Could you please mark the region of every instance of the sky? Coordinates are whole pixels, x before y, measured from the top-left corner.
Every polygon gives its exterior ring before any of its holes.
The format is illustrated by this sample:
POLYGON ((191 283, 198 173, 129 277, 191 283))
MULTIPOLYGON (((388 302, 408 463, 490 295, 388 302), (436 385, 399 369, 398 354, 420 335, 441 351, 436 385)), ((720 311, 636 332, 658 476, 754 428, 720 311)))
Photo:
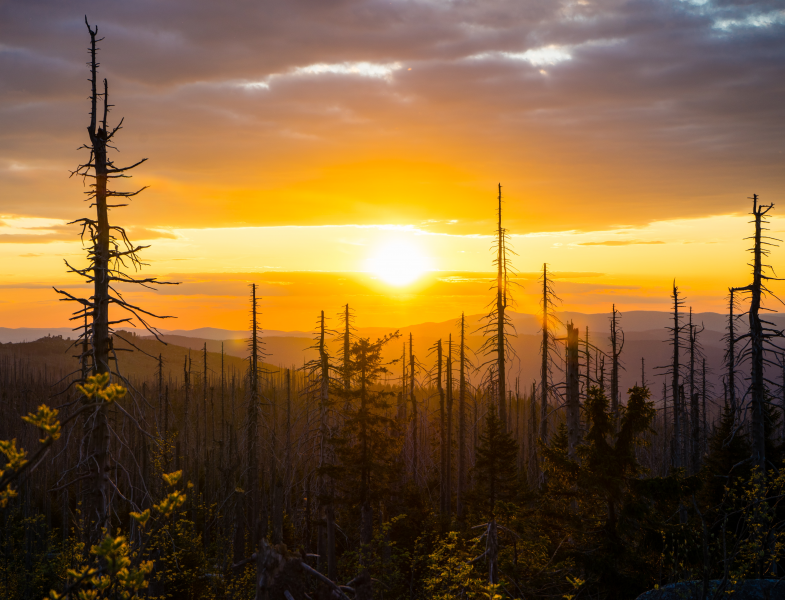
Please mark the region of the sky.
MULTIPOLYGON (((84 293, 63 262, 83 265, 85 253, 72 221, 89 213, 83 180, 68 175, 83 160, 88 120, 85 14, 101 35, 100 76, 108 78, 114 123, 124 117, 114 160, 128 164, 148 158, 120 188, 149 187, 110 218, 146 246, 144 274, 181 283, 155 292, 126 289, 129 298, 154 312, 178 317, 161 323, 165 328, 246 327, 249 282, 260 284, 265 325, 272 329, 311 329, 321 309, 333 316, 347 302, 356 308, 359 325, 399 326, 481 312, 491 299, 492 239, 499 182, 517 272, 516 311, 536 312, 538 273, 547 262, 564 309, 594 313, 611 310, 666 310, 674 279, 696 310, 722 311, 728 287, 747 284, 750 195, 774 204, 771 235, 785 234, 785 214, 778 206, 785 184, 785 7, 776 0, 545 0, 485 1, 399 0, 70 1, 5 0, 0 11, 0 327, 64 327, 72 307, 59 301, 51 286, 84 293)), ((785 250, 773 248, 775 269, 785 250)))

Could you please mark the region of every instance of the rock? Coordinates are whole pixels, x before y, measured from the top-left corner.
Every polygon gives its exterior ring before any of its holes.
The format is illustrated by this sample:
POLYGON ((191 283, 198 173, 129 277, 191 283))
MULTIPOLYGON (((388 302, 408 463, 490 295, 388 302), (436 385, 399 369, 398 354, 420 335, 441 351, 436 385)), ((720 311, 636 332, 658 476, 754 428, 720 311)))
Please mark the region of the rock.
MULTIPOLYGON (((785 600, 785 581, 770 579, 756 580, 739 580, 735 585, 728 581, 723 590, 717 590, 721 580, 711 580, 707 597, 708 600, 730 597, 734 600, 785 600)), ((701 600, 701 581, 691 581, 671 584, 641 594, 636 600, 701 600)))

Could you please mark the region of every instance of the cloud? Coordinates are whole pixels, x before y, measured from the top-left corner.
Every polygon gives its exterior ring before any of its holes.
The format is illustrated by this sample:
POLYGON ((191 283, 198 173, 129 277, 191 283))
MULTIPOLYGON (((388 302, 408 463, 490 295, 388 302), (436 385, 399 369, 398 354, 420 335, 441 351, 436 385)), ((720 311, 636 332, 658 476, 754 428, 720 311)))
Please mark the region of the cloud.
POLYGON ((509 0, 466 2, 350 0, 272 0, 259 5, 239 0, 135 0, 134 4, 74 2, 5 2, 0 7, 0 181, 5 211, 71 219, 84 214, 82 182, 67 179, 67 167, 81 160, 74 149, 86 141, 85 27, 76 16, 88 12, 103 34, 100 75, 109 78, 115 118, 127 117, 117 140, 125 158, 150 157, 135 175, 151 188, 135 199, 131 211, 113 213, 113 218, 151 229, 236 225, 458 221, 462 231, 486 232, 493 187, 500 179, 509 198, 509 227, 514 232, 590 229, 736 211, 745 201, 751 180, 764 199, 782 189, 785 128, 785 25, 779 0, 528 2, 509 0))
POLYGON ((521 52, 487 52, 470 56, 468 60, 506 59, 516 61, 524 61, 536 67, 555 65, 562 62, 572 60, 573 57, 568 48, 552 45, 545 47, 531 49, 521 52))
POLYGON ((133 227, 128 232, 129 237, 133 240, 143 240, 166 239, 177 239, 177 235, 171 232, 164 230, 151 229, 140 227, 133 227))
POLYGON ((296 67, 285 73, 280 74, 274 73, 261 80, 242 82, 236 85, 249 90, 262 89, 269 90, 273 80, 291 77, 303 77, 327 75, 355 76, 365 78, 391 80, 393 73, 403 68, 399 62, 382 64, 365 61, 357 62, 327 63, 318 63, 296 67))
MULTIPOLYGON (((64 242, 80 242, 80 226, 73 224, 69 224, 61 220, 11 215, 0 221, 0 243, 17 243, 26 244, 64 242)), ((177 239, 177 235, 165 230, 131 226, 126 228, 129 238, 135 241, 162 239, 177 239)), ((85 242, 90 243, 86 237, 85 242)))
POLYGON ((627 240, 607 240, 605 241, 599 241, 581 242, 577 245, 586 246, 617 246, 640 245, 648 245, 665 244, 665 241, 627 240))
POLYGON ((721 30, 729 31, 740 28, 767 28, 772 26, 785 24, 785 10, 778 10, 764 13, 757 13, 749 14, 739 18, 733 18, 719 19, 714 23, 714 27, 721 30))
POLYGON ((42 244, 58 242, 75 242, 79 241, 78 235, 73 232, 61 232, 51 233, 29 234, 22 233, 16 234, 4 234, 0 233, 0 244, 42 244))

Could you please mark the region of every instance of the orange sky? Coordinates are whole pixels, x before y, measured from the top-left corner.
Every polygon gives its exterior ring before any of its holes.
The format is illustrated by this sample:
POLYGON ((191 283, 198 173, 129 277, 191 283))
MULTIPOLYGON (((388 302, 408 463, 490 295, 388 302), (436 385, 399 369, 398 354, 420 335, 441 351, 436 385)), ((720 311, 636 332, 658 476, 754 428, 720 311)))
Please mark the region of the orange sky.
MULTIPOLYGON (((134 1, 115 6, 79 0, 73 3, 4 3, 0 12, 0 327, 65 326, 70 307, 58 301, 50 286, 76 286, 62 262, 85 256, 70 221, 85 214, 82 182, 67 175, 81 159, 87 121, 84 12, 100 27, 102 73, 109 79, 115 118, 127 119, 118 139, 121 162, 149 158, 127 185, 150 185, 128 208, 112 211, 113 220, 128 227, 133 239, 149 243, 146 271, 183 284, 159 293, 127 292, 146 307, 179 317, 166 328, 246 327, 247 283, 261 283, 268 329, 309 329, 320 309, 332 314, 347 301, 357 308, 358 324, 398 326, 480 312, 487 302, 496 183, 504 185, 505 216, 521 277, 517 310, 536 311, 536 271, 549 262, 565 309, 588 312, 667 308, 669 285, 675 277, 696 310, 722 310, 727 286, 746 284, 747 197, 754 192, 777 204, 785 182, 785 14, 773 0, 735 5, 706 0, 624 2, 616 0, 535 2, 345 1, 323 4, 300 0, 252 6, 243 2, 134 1)), ((785 231, 785 220, 773 218, 772 231, 785 231)))

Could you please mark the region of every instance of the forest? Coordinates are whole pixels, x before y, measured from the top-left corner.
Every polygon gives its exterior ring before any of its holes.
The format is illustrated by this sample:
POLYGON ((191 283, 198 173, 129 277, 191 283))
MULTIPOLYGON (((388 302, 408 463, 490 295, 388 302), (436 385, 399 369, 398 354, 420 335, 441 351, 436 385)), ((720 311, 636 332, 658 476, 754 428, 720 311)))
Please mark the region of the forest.
POLYGON ((609 308, 605 330, 558 318, 558 288, 543 256, 536 378, 523 380, 516 368, 515 326, 510 317, 518 284, 500 184, 496 191, 494 245, 489 260, 488 312, 478 324, 460 315, 448 336, 433 343, 391 332, 378 337, 359 336, 353 306, 328 307, 314 318, 313 344, 299 364, 276 365, 267 360, 263 330, 275 326, 275 314, 260 314, 257 284, 248 288, 248 332, 242 359, 215 347, 176 351, 155 327, 164 318, 128 301, 123 289, 177 285, 144 275, 143 247, 132 242, 114 215, 142 190, 115 190, 144 160, 118 167, 113 154, 123 120, 112 123, 109 84, 99 78, 98 28, 90 25, 90 103, 86 159, 72 174, 85 180, 88 213, 73 222, 85 256, 65 267, 90 287, 86 298, 55 289, 62 300, 73 304, 74 341, 55 337, 0 347, 0 451, 4 458, 0 473, 0 596, 9 599, 391 599, 630 599, 673 583, 686 582, 681 597, 718 598, 737 592, 746 580, 779 580, 785 551, 785 471, 780 471, 785 451, 785 334, 769 315, 780 301, 769 288, 777 278, 770 264, 777 243, 766 227, 774 206, 751 196, 748 282, 729 281, 722 369, 708 368, 698 324, 675 280, 671 289, 667 363, 648 364, 625 348, 624 316, 616 305, 609 308), (633 387, 621 386, 622 371, 635 374, 633 387), (144 338, 126 330, 136 323, 151 334, 144 338))

